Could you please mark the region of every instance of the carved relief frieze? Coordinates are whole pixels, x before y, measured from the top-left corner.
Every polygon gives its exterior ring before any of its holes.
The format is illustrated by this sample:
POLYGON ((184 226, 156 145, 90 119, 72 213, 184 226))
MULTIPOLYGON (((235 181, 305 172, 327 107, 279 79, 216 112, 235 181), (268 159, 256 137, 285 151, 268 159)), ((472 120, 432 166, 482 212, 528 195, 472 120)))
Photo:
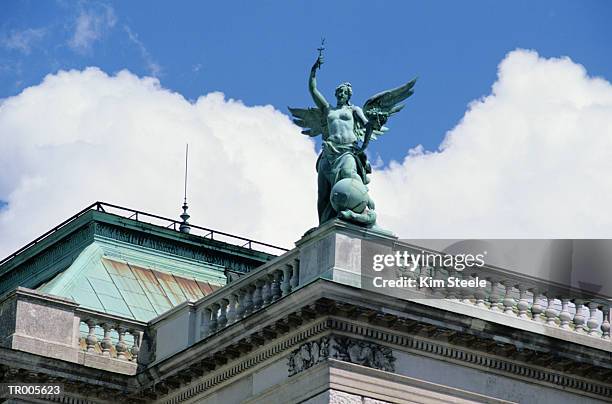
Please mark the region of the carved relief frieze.
POLYGON ((331 358, 372 368, 386 371, 393 372, 395 359, 392 349, 373 343, 352 338, 333 335, 329 337, 324 337, 318 340, 307 342, 303 344, 289 355, 288 364, 289 375, 292 376, 325 360, 331 358))

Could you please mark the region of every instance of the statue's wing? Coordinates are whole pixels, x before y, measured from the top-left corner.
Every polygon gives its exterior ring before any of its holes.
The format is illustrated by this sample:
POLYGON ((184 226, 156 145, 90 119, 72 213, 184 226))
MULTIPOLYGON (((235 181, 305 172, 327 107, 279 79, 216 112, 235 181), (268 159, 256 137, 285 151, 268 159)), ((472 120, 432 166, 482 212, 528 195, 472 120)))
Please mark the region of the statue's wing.
POLYGON ((416 78, 397 88, 381 92, 369 98, 364 105, 363 110, 368 120, 372 120, 374 124, 374 134, 385 131, 384 124, 389 116, 400 111, 405 106, 401 102, 411 96, 414 92, 413 88, 416 82, 416 78))
POLYGON ((288 108, 293 117, 294 117, 293 122, 300 127, 305 129, 300 133, 313 137, 322 134, 325 139, 328 133, 327 130, 327 123, 325 118, 320 109, 316 108, 301 109, 297 108, 288 108))

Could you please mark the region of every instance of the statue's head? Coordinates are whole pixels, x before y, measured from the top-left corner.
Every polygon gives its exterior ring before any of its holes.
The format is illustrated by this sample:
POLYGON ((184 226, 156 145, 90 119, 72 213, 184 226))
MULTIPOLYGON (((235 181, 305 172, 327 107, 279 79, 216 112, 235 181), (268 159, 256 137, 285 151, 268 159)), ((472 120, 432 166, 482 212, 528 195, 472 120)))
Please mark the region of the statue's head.
POLYGON ((335 91, 335 95, 339 103, 348 103, 352 95, 352 88, 351 83, 347 82, 345 82, 337 86, 335 91))

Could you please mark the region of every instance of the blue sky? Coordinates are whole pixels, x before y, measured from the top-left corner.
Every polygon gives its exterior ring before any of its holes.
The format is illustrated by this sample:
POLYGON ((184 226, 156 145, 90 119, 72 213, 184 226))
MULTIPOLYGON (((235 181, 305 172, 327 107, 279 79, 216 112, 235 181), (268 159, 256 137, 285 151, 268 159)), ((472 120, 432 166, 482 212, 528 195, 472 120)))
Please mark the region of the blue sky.
POLYGON ((110 74, 126 68, 137 75, 156 75, 164 86, 191 100, 212 91, 220 91, 249 105, 271 104, 286 113, 286 106, 306 106, 312 104, 306 89, 307 72, 315 58, 321 35, 326 37, 326 62, 319 76, 319 86, 328 98, 333 98, 333 89, 340 81, 351 81, 354 89, 353 103, 360 104, 376 92, 401 84, 415 76, 419 77, 415 95, 408 101, 408 107, 389 122, 390 134, 371 146, 371 153, 380 155, 385 162, 402 159, 409 148, 421 143, 427 150, 435 150, 448 130, 452 129, 462 117, 469 102, 489 93, 497 73, 497 66, 507 53, 517 48, 535 49, 542 57, 569 56, 572 60, 585 66, 590 75, 612 79, 612 55, 610 51, 612 3, 608 1, 465 1, 302 1, 176 2, 139 1, 117 2, 14 1, 0 4, 0 98, 16 95, 25 88, 39 83, 45 75, 61 69, 82 69, 87 66, 97 66, 110 74), (88 17, 80 39, 75 37, 83 16, 88 17))
POLYGON ((358 105, 374 94, 419 76, 414 96, 407 100, 407 107, 389 121, 390 132, 369 146, 371 160, 377 163, 369 186, 381 226, 405 238, 612 237, 612 181, 612 55, 610 51, 612 6, 611 1, 304 1, 196 2, 31 0, 0 3, 0 254, 12 251, 98 199, 170 217, 178 217, 182 205, 185 143, 190 145, 190 211, 193 223, 289 247, 305 230, 316 225, 316 146, 288 120, 286 107, 312 107, 306 80, 322 36, 326 37, 326 61, 319 75, 319 89, 331 100, 337 83, 349 81, 353 83, 353 102, 358 105))

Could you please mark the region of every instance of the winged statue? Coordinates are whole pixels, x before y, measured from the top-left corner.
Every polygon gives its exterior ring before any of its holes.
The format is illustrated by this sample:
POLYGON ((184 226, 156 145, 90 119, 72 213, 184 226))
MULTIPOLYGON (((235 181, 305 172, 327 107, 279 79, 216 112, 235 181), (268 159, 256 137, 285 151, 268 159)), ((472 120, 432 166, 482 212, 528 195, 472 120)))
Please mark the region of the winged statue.
POLYGON ((370 181, 371 166, 365 152, 371 140, 375 140, 389 129, 384 126, 390 116, 400 111, 404 106, 402 102, 413 94, 416 78, 397 88, 381 92, 369 98, 361 108, 350 103, 352 92, 352 84, 344 82, 335 89, 336 105, 332 106, 318 90, 316 84, 316 73, 321 67, 323 60, 320 47, 319 55, 311 70, 309 80, 309 90, 316 107, 303 109, 297 108, 288 108, 294 119, 294 123, 304 129, 301 133, 311 137, 322 136, 322 149, 316 164, 318 175, 318 204, 319 224, 338 218, 366 227, 373 227, 376 222, 375 204, 369 195, 367 185, 370 181))

